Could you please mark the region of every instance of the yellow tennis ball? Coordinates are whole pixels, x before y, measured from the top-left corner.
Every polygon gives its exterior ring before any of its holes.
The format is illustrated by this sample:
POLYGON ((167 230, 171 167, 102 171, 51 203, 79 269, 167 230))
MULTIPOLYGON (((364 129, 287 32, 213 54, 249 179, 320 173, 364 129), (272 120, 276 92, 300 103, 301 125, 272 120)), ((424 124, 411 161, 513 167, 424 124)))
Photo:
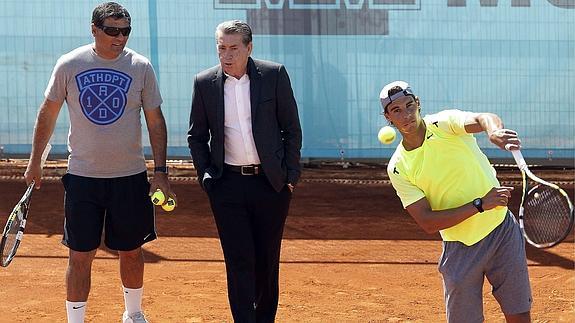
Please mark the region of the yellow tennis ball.
POLYGON ((176 203, 174 199, 170 197, 169 196, 165 204, 162 205, 162 209, 168 212, 172 211, 176 207, 176 203))
POLYGON ((161 205, 163 204, 165 200, 165 196, 161 190, 159 189, 158 189, 152 194, 151 199, 152 203, 155 205, 161 205))
POLYGON ((390 126, 384 126, 379 130, 378 135, 378 140, 383 144, 390 144, 395 140, 396 134, 395 130, 390 126))

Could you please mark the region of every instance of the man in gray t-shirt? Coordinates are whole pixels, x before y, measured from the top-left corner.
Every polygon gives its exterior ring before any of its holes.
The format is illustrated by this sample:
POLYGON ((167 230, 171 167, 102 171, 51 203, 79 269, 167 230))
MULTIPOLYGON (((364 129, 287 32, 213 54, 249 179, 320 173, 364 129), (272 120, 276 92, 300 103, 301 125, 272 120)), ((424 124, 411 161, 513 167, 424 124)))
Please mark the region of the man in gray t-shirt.
POLYGON ((91 28, 95 43, 80 47, 62 56, 56 64, 45 93, 45 99, 37 116, 31 156, 25 175, 28 184, 34 180, 38 189, 42 174, 40 157, 52 134, 61 107, 66 101, 70 118, 70 128, 68 140, 69 159, 68 172, 62 179, 65 190, 65 218, 63 243, 69 248, 69 260, 66 278, 67 288, 67 313, 69 322, 83 322, 90 288, 91 265, 104 230, 106 247, 119 252, 121 277, 123 285, 126 310, 122 322, 146 322, 141 307, 144 263, 141 245, 156 238, 154 210, 148 195, 158 189, 175 198, 168 181, 166 163, 167 134, 165 121, 160 106, 162 101, 154 71, 148 59, 125 47, 131 30, 131 19, 127 10, 117 3, 109 2, 98 5, 93 12, 91 28), (146 121, 155 164, 153 180, 148 182, 142 146, 141 114, 142 110, 146 121))

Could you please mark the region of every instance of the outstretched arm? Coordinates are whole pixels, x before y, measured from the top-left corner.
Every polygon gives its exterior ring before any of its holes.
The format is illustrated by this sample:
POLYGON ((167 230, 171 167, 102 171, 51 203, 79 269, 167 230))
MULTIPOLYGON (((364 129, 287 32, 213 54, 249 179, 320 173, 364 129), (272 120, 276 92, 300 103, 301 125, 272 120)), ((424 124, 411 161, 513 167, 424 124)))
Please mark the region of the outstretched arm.
POLYGON ((504 151, 508 148, 511 150, 517 150, 521 148, 521 142, 516 131, 508 129, 505 129, 501 118, 495 114, 491 113, 471 113, 465 123, 465 130, 469 133, 477 133, 485 131, 487 134, 490 141, 504 151))

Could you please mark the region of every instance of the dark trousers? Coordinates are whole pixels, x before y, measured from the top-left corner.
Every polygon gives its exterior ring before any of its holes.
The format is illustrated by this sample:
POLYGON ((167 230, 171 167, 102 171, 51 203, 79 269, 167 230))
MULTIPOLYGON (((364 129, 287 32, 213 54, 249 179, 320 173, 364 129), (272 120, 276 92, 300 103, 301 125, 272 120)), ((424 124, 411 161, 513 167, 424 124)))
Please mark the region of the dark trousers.
POLYGON ((235 322, 274 322, 277 309, 279 292, 279 262, 282 236, 292 194, 286 186, 279 194, 271 186, 264 175, 247 176, 225 170, 223 176, 216 181, 208 194, 218 231, 224 255, 227 273, 228 295, 232 314, 235 322))

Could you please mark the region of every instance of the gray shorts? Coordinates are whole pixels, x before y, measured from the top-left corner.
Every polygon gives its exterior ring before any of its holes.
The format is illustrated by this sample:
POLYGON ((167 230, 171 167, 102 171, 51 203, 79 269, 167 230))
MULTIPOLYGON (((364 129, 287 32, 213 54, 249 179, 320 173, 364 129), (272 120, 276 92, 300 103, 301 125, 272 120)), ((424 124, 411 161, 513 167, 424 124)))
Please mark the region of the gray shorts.
POLYGON ((471 246, 467 246, 459 242, 443 242, 443 251, 439 263, 439 270, 443 276, 443 281, 448 322, 484 322, 483 309, 482 290, 485 276, 492 286, 492 293, 500 305, 503 313, 509 315, 522 313, 530 311, 532 300, 526 260, 525 242, 514 216, 509 212, 504 221, 487 236, 477 243, 471 246))

